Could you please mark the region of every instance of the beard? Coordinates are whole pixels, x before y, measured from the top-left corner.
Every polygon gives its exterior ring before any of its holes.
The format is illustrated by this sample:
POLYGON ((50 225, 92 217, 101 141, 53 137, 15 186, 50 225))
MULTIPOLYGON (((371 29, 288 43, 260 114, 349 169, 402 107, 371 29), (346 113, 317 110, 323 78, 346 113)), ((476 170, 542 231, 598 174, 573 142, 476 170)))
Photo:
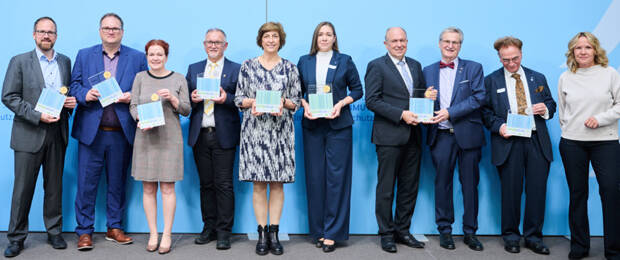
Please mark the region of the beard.
POLYGON ((47 41, 45 40, 41 40, 43 41, 37 42, 37 46, 38 46, 40 50, 44 51, 48 51, 52 49, 54 45, 54 44, 51 40, 47 41))

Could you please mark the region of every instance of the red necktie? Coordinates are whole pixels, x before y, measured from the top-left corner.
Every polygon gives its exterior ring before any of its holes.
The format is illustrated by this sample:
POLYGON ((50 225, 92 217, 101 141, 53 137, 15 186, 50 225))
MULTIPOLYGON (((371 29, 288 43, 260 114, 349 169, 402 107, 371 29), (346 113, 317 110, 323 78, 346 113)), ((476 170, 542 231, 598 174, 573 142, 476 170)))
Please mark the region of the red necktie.
POLYGON ((440 61, 440 65, 439 66, 441 70, 441 68, 450 67, 448 68, 454 69, 454 62, 446 63, 445 63, 442 61, 440 61))

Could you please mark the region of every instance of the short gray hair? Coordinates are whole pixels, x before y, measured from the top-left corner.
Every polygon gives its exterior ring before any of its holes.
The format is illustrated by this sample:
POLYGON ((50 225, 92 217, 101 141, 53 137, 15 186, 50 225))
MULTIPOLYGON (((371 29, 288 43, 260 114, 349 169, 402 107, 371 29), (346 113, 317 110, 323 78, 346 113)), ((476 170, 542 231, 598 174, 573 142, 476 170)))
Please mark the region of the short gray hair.
POLYGON ((385 41, 387 41, 387 34, 388 34, 390 30, 398 28, 402 30, 404 33, 406 37, 407 35, 407 33, 405 29, 401 27, 397 27, 399 26, 395 27, 391 27, 387 28, 385 35, 385 41))
POLYGON ((462 30, 456 27, 447 27, 449 28, 445 28, 440 34, 439 37, 439 41, 442 41, 442 36, 446 33, 450 32, 454 33, 458 33, 460 38, 460 43, 463 43, 464 38, 464 34, 463 34, 462 30))
POLYGON ((209 33, 212 32, 219 32, 223 34, 225 38, 225 41, 227 37, 225 32, 221 29, 216 27, 215 28, 211 28, 206 31, 205 36, 209 33))

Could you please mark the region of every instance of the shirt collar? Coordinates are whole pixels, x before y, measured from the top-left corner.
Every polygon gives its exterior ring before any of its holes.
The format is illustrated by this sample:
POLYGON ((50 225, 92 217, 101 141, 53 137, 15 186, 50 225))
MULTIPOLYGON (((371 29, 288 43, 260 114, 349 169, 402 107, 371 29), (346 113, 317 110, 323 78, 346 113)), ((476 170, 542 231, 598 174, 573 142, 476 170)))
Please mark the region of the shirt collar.
MULTIPOLYGON (((216 62, 214 63, 218 65, 217 66, 218 68, 222 68, 223 66, 224 60, 224 56, 223 56, 216 62)), ((213 62, 209 59, 207 57, 207 67, 210 66, 213 62)))
MULTIPOLYGON (((459 59, 461 58, 458 57, 456 58, 451 62, 454 62, 454 70, 458 68, 459 59)), ((443 62, 445 61, 441 60, 439 60, 443 62)))
MULTIPOLYGON (((121 45, 114 55, 114 57, 119 56, 123 47, 122 45, 121 45)), ((104 48, 102 44, 101 46, 101 50, 103 55, 107 56, 107 53, 104 48)))
POLYGON ((399 62, 402 61, 406 63, 406 59, 404 55, 402 59, 403 60, 398 60, 397 58, 393 56, 388 52, 388 55, 395 65, 398 65, 399 62))
MULTIPOLYGON (((523 69, 522 66, 520 66, 516 73, 519 74, 520 74, 521 79, 525 78, 525 74, 523 69)), ((511 78, 513 73, 509 72, 506 68, 503 68, 505 77, 507 78, 511 78)))
POLYGON ((48 60, 47 57, 38 47, 35 48, 37 56, 40 61, 44 61, 51 62, 56 60, 57 58, 57 54, 56 52, 52 50, 53 52, 53 56, 51 60, 48 60))

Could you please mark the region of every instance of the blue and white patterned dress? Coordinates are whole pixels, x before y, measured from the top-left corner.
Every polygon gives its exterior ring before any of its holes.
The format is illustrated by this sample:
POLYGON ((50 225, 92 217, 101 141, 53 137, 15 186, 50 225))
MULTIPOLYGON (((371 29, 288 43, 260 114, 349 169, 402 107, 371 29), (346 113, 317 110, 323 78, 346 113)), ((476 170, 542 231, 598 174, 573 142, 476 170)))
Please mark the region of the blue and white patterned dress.
MULTIPOLYGON (((284 108, 282 116, 274 116, 267 113, 256 117, 251 114, 251 108, 241 109, 243 113, 240 142, 239 177, 240 181, 265 182, 279 182, 290 183, 295 181, 295 168, 294 127, 293 116, 295 112, 284 108)), ((244 98, 255 98, 257 90, 280 90, 284 98, 290 99, 299 107, 301 89, 298 69, 294 64, 284 58, 271 70, 264 69, 256 57, 245 61, 241 66, 235 98, 235 104, 240 107, 244 98)))

